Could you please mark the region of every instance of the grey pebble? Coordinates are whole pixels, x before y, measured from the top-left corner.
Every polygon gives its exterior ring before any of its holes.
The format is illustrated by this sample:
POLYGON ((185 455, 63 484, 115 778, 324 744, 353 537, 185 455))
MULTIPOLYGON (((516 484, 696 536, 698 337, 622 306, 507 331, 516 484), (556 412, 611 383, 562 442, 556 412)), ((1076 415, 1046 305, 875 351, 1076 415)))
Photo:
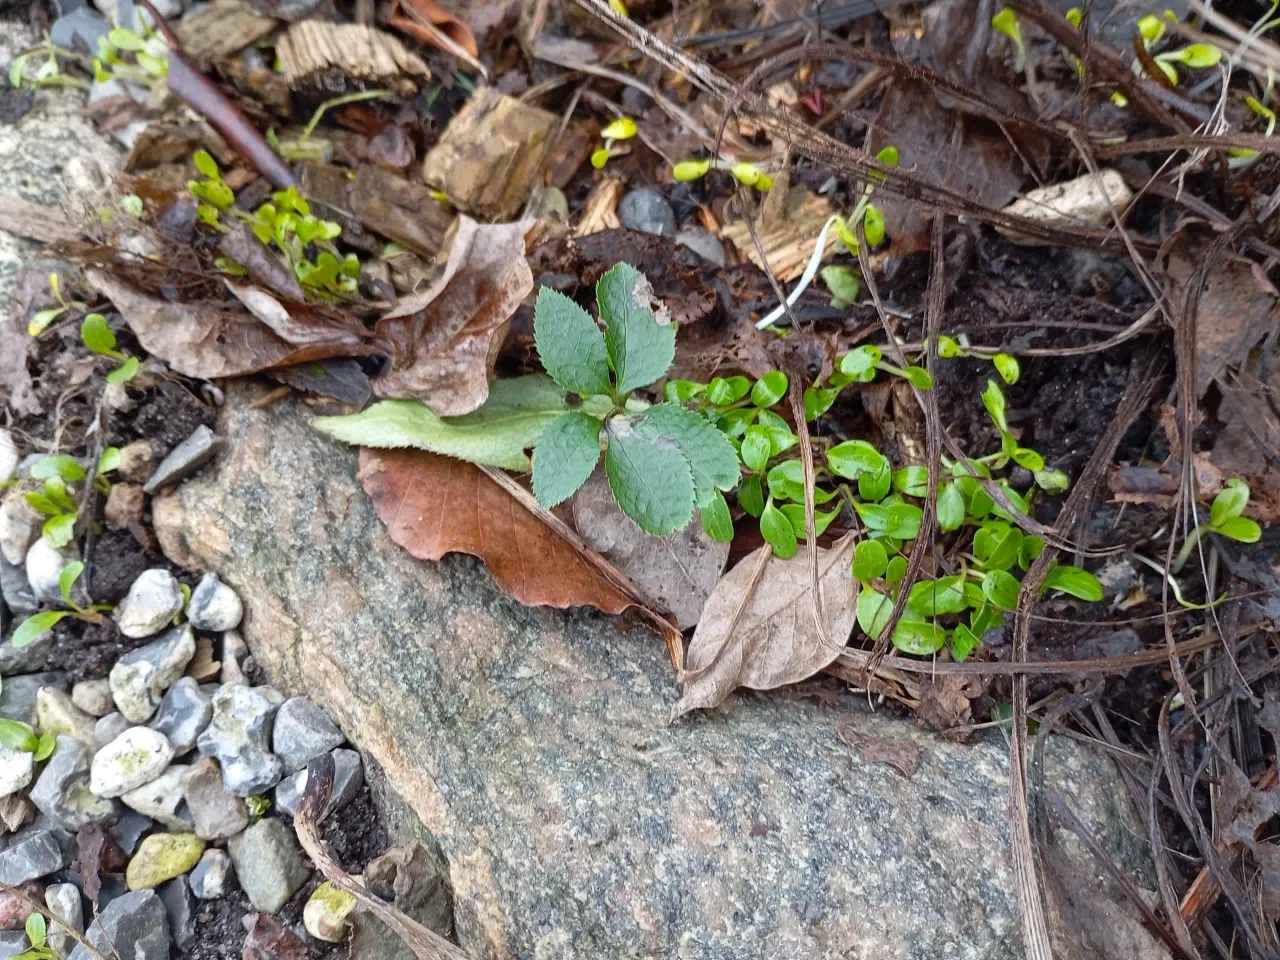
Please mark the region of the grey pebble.
MULTIPOLYGON (((98 951, 109 954, 114 952, 114 945, 128 945, 130 960, 168 960, 170 944, 169 924, 165 907, 156 891, 147 889, 122 894, 113 899, 102 911, 89 928, 87 939, 98 951)), ((84 945, 78 945, 68 960, 92 960, 93 956, 84 945)))
POLYGON ((699 227, 685 227, 675 234, 676 242, 695 252, 704 259, 720 267, 724 267, 726 263, 726 256, 724 246, 718 237, 699 227))
POLYGON ((160 885, 157 892, 166 910, 168 917, 170 932, 174 943, 180 950, 184 950, 194 942, 196 935, 195 917, 197 904, 191 889, 187 875, 182 875, 160 885))
POLYGON ((7 849, 0 853, 0 882, 16 885, 46 876, 64 868, 70 863, 71 857, 52 830, 45 830, 29 836, 13 844, 7 849))
POLYGON ((280 819, 268 816, 228 841, 228 849, 239 883, 256 909, 274 915, 306 882, 310 873, 302 859, 291 829, 280 819))
POLYGON ((113 712, 99 719, 94 726, 94 737, 93 748, 95 752, 100 750, 130 728, 132 724, 119 712, 113 712))
MULTIPOLYGON (((359 752, 347 749, 334 749, 332 753, 334 764, 334 781, 329 801, 321 815, 321 821, 351 802, 358 793, 363 784, 363 770, 359 752)), ((280 782, 276 789, 275 800, 277 807, 291 816, 295 816, 308 779, 308 770, 301 770, 280 782)))
POLYGON ((46 764, 30 795, 30 799, 43 814, 65 829, 74 832, 91 823, 111 823, 119 816, 120 806, 116 801, 95 796, 89 786, 91 758, 89 748, 79 740, 70 736, 58 736, 55 752, 46 764))
POLYGON ((194 633, 188 624, 170 630, 154 641, 121 657, 110 671, 109 680, 114 700, 120 712, 133 723, 145 723, 161 703, 165 690, 180 678, 195 653, 194 633))
POLYGON ((126 596, 116 608, 114 615, 120 632, 127 637, 136 639, 152 636, 165 628, 182 608, 183 596, 179 583, 166 568, 153 568, 144 571, 133 582, 126 596))
POLYGON ((121 813, 115 824, 109 828, 109 833, 126 855, 133 856, 142 840, 156 825, 152 819, 135 810, 126 808, 121 813))
POLYGON ((194 474, 225 447, 225 441, 217 437, 206 425, 200 425, 190 436, 171 451, 157 466, 153 474, 144 486, 144 492, 154 494, 164 487, 178 482, 194 474))
POLYGON ((19 721, 29 724, 34 724, 37 695, 40 688, 46 686, 66 690, 68 686, 66 674, 59 672, 43 672, 6 678, 0 688, 0 717, 19 721))
POLYGON ((212 718, 212 698, 201 689, 199 684, 191 677, 181 677, 165 694, 156 717, 151 726, 169 739, 175 749, 175 756, 181 756, 193 749, 199 736, 208 726, 212 718))
POLYGON ((24 567, 20 565, 12 564, 0 554, 0 593, 6 606, 17 616, 27 616, 39 610, 39 603, 31 589, 27 580, 24 567))
POLYGON ((205 575, 192 593, 187 609, 187 617, 194 629, 217 632, 235 629, 240 623, 243 613, 243 605, 236 591, 222 582, 214 573, 205 575))
POLYGON ((69 883, 51 884, 45 891, 45 903, 51 913, 64 923, 53 921, 48 924, 48 942, 60 957, 65 956, 73 949, 76 943, 68 928, 78 933, 84 933, 84 914, 83 901, 78 887, 69 883))
POLYGON ((301 770, 312 759, 341 745, 345 739, 342 733, 323 710, 309 698, 296 697, 288 700, 280 708, 275 719, 272 741, 273 750, 283 763, 285 771, 290 773, 301 770))
POLYGON ((250 687, 236 683, 223 684, 213 698, 213 721, 198 739, 199 753, 219 759, 227 792, 243 797, 259 794, 278 783, 284 771, 282 761, 269 750, 274 716, 285 699, 271 687, 250 687))
POLYGON ((55 21, 50 30, 50 40, 56 45, 70 49, 75 49, 77 39, 83 43, 85 50, 91 54, 96 54, 98 47, 98 38, 107 36, 110 30, 110 24, 99 14, 86 8, 82 7, 61 16, 55 21))
POLYGON ((192 892, 199 899, 206 900, 219 898, 231 892, 234 886, 234 871, 230 857, 225 851, 217 849, 207 849, 196 866, 189 875, 192 892))
POLYGON ((641 188, 632 191, 623 197, 618 209, 619 221, 628 228, 657 235, 670 236, 676 232, 676 222, 674 212, 670 204, 657 190, 650 188, 641 188))

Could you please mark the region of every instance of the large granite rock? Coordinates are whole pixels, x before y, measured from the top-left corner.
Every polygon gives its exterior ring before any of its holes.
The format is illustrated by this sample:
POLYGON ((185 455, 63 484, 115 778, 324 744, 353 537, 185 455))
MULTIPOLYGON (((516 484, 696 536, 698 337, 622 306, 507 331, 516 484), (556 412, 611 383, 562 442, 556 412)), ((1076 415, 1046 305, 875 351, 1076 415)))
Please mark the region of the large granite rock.
MULTIPOLYGON (((392 544, 355 479, 356 454, 309 428, 309 415, 292 400, 251 411, 246 387, 232 388, 218 430, 231 444, 215 469, 154 504, 157 532, 172 560, 214 571, 244 598, 244 637, 281 690, 321 702, 351 739, 380 763, 390 783, 437 839, 449 865, 459 941, 476 958, 662 956, 688 958, 1012 958, 1021 954, 1007 824, 1007 749, 999 735, 967 747, 941 741, 906 724, 866 713, 866 696, 735 695, 720 711, 667 722, 678 686, 659 638, 593 613, 525 609, 499 592, 478 562, 461 556, 424 564, 392 544), (919 746, 919 766, 912 778, 868 760, 836 735, 848 723, 862 736, 911 741, 919 746)), ((1140 828, 1121 809, 1123 791, 1111 763, 1072 742, 1052 747, 1049 770, 1082 817, 1125 864, 1143 872, 1140 828)))

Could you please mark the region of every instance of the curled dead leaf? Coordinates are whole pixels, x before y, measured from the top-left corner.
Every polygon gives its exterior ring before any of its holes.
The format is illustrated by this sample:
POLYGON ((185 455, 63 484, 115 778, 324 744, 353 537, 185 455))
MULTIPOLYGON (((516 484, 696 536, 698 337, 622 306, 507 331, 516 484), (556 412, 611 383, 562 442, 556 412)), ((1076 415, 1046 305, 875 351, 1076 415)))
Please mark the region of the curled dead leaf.
POLYGON ((378 321, 375 331, 393 345, 392 370, 372 382, 378 397, 420 399, 439 416, 461 416, 480 407, 488 396, 494 363, 516 309, 533 288, 533 278, 525 254, 525 235, 533 223, 480 224, 466 216, 459 216, 455 235, 443 274, 427 289, 409 297, 378 321))
MULTIPOLYGON (((736 688, 770 689, 807 679, 837 659, 841 649, 824 643, 815 624, 809 560, 804 550, 788 561, 773 557, 767 544, 743 559, 720 580, 708 599, 688 650, 683 693, 673 712, 676 717, 692 710, 717 706, 736 688)), ((818 548, 818 565, 827 634, 840 643, 850 634, 856 619, 855 590, 852 573, 853 536, 844 536, 829 549, 818 548)))

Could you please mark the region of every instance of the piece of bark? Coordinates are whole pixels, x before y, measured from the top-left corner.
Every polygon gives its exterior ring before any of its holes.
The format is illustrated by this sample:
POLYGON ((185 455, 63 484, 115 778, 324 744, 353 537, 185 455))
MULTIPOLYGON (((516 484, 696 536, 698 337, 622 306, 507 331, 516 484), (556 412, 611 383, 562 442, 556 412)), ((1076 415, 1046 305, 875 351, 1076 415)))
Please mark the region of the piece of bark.
POLYGON ((433 258, 456 217, 449 205, 433 197, 425 185, 411 181, 390 171, 368 165, 358 168, 354 181, 349 179, 347 170, 323 164, 309 163, 301 166, 301 186, 305 195, 334 209, 326 211, 326 217, 335 211, 346 216, 336 216, 346 232, 352 216, 362 228, 379 234, 424 257, 433 258))
POLYGON ((479 89, 450 122, 437 145, 426 156, 423 167, 424 180, 430 185, 445 192, 455 205, 481 219, 504 222, 515 217, 530 196, 558 122, 556 115, 486 87, 479 89))
POLYGON ((61 208, 30 202, 14 196, 0 196, 0 230, 15 235, 42 242, 73 241, 79 238, 79 230, 61 208))
MULTIPOLYGON (((756 229, 768 261, 779 280, 790 281, 802 275, 813 252, 814 246, 825 222, 833 212, 826 198, 809 192, 798 185, 787 195, 786 218, 768 227, 757 224, 756 229)), ((739 220, 724 225, 720 234, 721 239, 732 241, 740 253, 762 268, 763 264, 746 222, 739 220)), ((837 248, 840 242, 835 229, 828 231, 827 247, 828 253, 837 248)))
POLYGON ((277 27, 278 21, 258 13, 246 0, 217 0, 210 4, 183 17, 174 27, 183 49, 190 59, 203 65, 232 56, 268 34, 277 27))
POLYGON ((305 20, 294 24, 284 33, 276 47, 285 79, 293 90, 321 93, 328 99, 346 92, 385 87, 400 96, 411 97, 432 76, 424 60, 409 51, 398 38, 371 27, 349 24, 336 24, 312 20, 305 20))
POLYGON ((617 215, 617 209, 624 190, 624 182, 619 178, 605 178, 593 187, 586 200, 585 209, 578 226, 573 233, 577 237, 584 237, 607 230, 620 228, 620 222, 617 215))

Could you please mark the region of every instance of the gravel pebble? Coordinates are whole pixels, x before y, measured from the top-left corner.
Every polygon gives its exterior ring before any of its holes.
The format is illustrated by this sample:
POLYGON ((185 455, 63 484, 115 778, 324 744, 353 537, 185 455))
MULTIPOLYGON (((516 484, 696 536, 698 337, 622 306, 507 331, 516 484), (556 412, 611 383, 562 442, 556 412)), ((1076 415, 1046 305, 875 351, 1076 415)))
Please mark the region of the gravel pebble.
MULTIPOLYGON (((358 793, 363 783, 363 771, 359 752, 347 749, 335 749, 332 753, 334 764, 334 781, 329 800, 321 816, 323 820, 352 801, 358 793)), ((298 804, 305 789, 308 777, 308 770, 301 770, 280 782, 275 791, 275 801, 278 808, 291 816, 296 815, 298 804)))
POLYGON ((115 707, 108 679, 101 679, 79 682, 74 685, 71 692, 71 701, 79 708, 93 717, 101 718, 115 711, 115 707))
MULTIPOLYGON (((169 960, 170 939, 167 912, 157 893, 151 889, 126 893, 112 900, 101 912, 88 929, 87 940, 103 955, 113 955, 113 944, 127 944, 130 949, 128 960, 169 960)), ((93 960, 94 955, 83 945, 78 945, 71 954, 69 960, 93 960)))
POLYGON ((170 931, 175 945, 181 950, 186 950, 196 939, 196 902, 186 875, 175 878, 161 885, 157 890, 168 915, 170 931))
POLYGON ((11 432, 7 429, 0 428, 0 484, 7 483, 15 478, 21 458, 11 432))
POLYGON ((231 859, 225 851, 217 849, 207 849, 190 875, 190 883, 192 891, 198 899, 207 900, 219 898, 231 892, 234 885, 234 873, 231 859))
POLYGON ((284 698, 271 687, 250 687, 235 683, 222 685, 213 698, 213 721, 197 740, 201 755, 215 757, 219 760, 227 791, 241 797, 261 794, 279 781, 283 773, 283 763, 269 749, 274 717, 284 698))
POLYGON ((18 616, 26 616, 38 611, 39 603, 31 589, 27 580, 23 563, 12 563, 0 554, 0 595, 11 612, 18 616))
POLYGON ((219 438, 206 425, 199 425, 190 436, 171 451, 160 463, 144 486, 145 493, 154 495, 164 487, 178 482, 193 474, 224 448, 226 442, 219 438))
POLYGON ((143 484, 151 477, 155 461, 155 453, 150 440, 142 439, 120 448, 120 461, 116 471, 117 475, 124 481, 136 484, 143 484))
POLYGON ((173 764, 154 780, 124 794, 119 798, 123 803, 137 812, 175 831, 190 832, 193 828, 193 819, 185 801, 184 790, 185 780, 191 768, 185 765, 173 764))
POLYGON ((63 568, 69 563, 77 559, 78 550, 74 542, 61 549, 53 546, 48 539, 42 536, 35 541, 27 552, 25 563, 25 572, 33 594, 39 599, 48 603, 61 604, 62 600, 59 579, 63 568))
POLYGON ((210 573, 203 577, 193 592, 187 611, 188 618, 194 629, 213 632, 232 630, 239 626, 243 613, 243 606, 239 596, 232 588, 221 582, 215 574, 210 573))
POLYGON ((46 905, 51 913, 62 921, 48 924, 48 943, 57 953, 59 957, 65 957, 76 946, 76 941, 67 928, 81 934, 84 930, 84 914, 83 901, 79 890, 75 885, 68 883, 51 884, 46 890, 44 896, 46 905))
POLYGON ((310 873, 302 859, 292 832, 279 818, 267 817, 228 841, 228 851, 234 865, 238 881, 256 909, 274 915, 306 882, 310 873))
POLYGON ((157 833, 144 838, 137 851, 128 863, 126 870, 126 881, 130 890, 150 889, 189 871, 197 864, 206 847, 206 842, 190 833, 157 833))
POLYGON ((120 658, 110 672, 109 679, 114 699, 120 712, 133 723, 144 723, 161 703, 165 691, 180 678, 195 652, 194 633, 188 624, 170 630, 159 639, 120 658))
POLYGON ((151 726, 166 736, 175 749, 175 756, 182 756, 194 748, 199 736, 208 726, 212 718, 212 699, 192 677, 182 677, 165 694, 156 717, 151 726))
POLYGON ((247 806, 244 800, 227 792, 217 760, 210 757, 202 757, 191 769, 187 777, 184 789, 184 795, 193 819, 197 835, 208 840, 223 840, 240 833, 248 826, 249 820, 247 806))
POLYGON ((0 853, 0 881, 14 886, 46 876, 64 868, 70 863, 71 858, 52 829, 34 833, 13 844, 0 853))
POLYGON ((96 753, 118 737, 132 726, 128 720, 119 712, 113 712, 99 719, 94 726, 94 735, 93 748, 96 753))
POLYGON ((29 548, 39 538, 44 516, 28 504, 24 496, 26 492, 40 491, 41 483, 25 480, 9 489, 0 502, 0 553, 9 564, 23 565, 29 548))
POLYGON ((90 761, 89 748, 79 739, 66 735, 58 737, 54 753, 47 762, 29 797, 43 815, 66 830, 77 831, 88 824, 115 821, 119 811, 119 805, 115 800, 98 797, 89 789, 90 761))
POLYGON ((628 228, 657 235, 670 236, 676 232, 676 222, 674 212, 670 204, 660 192, 651 188, 641 188, 630 192, 624 197, 619 205, 618 212, 619 221, 628 228))
POLYGON ((99 751, 92 760, 90 786, 94 794, 104 797, 118 797, 158 778, 173 759, 173 749, 163 734, 146 727, 135 726, 126 731, 99 751))
POLYGON ((119 483, 112 486, 103 509, 104 518, 108 526, 116 530, 128 530, 142 523, 145 507, 145 496, 139 484, 119 483))
POLYGON ((287 701, 281 706, 275 719, 272 740, 273 750, 283 763, 285 771, 290 773, 301 770, 314 758, 341 745, 345 739, 342 733, 323 710, 310 699, 297 696, 287 701))
POLYGON ((39 733, 57 737, 64 735, 71 736, 91 747, 93 743, 93 734, 95 718, 75 705, 71 697, 61 689, 51 686, 43 686, 37 691, 36 706, 36 728, 39 733))
POLYGON ((24 750, 16 750, 0 746, 0 797, 6 797, 19 792, 31 783, 34 773, 34 765, 33 754, 24 750))
POLYGON ((124 599, 115 610, 115 618, 121 633, 130 638, 144 638, 156 634, 166 626, 183 607, 183 595, 178 582, 169 571, 163 568, 154 568, 145 571, 134 581, 124 599))
POLYGON ((676 242, 692 250, 704 259, 720 267, 724 267, 726 263, 726 256, 724 246, 718 237, 699 227, 685 227, 675 234, 676 242))

